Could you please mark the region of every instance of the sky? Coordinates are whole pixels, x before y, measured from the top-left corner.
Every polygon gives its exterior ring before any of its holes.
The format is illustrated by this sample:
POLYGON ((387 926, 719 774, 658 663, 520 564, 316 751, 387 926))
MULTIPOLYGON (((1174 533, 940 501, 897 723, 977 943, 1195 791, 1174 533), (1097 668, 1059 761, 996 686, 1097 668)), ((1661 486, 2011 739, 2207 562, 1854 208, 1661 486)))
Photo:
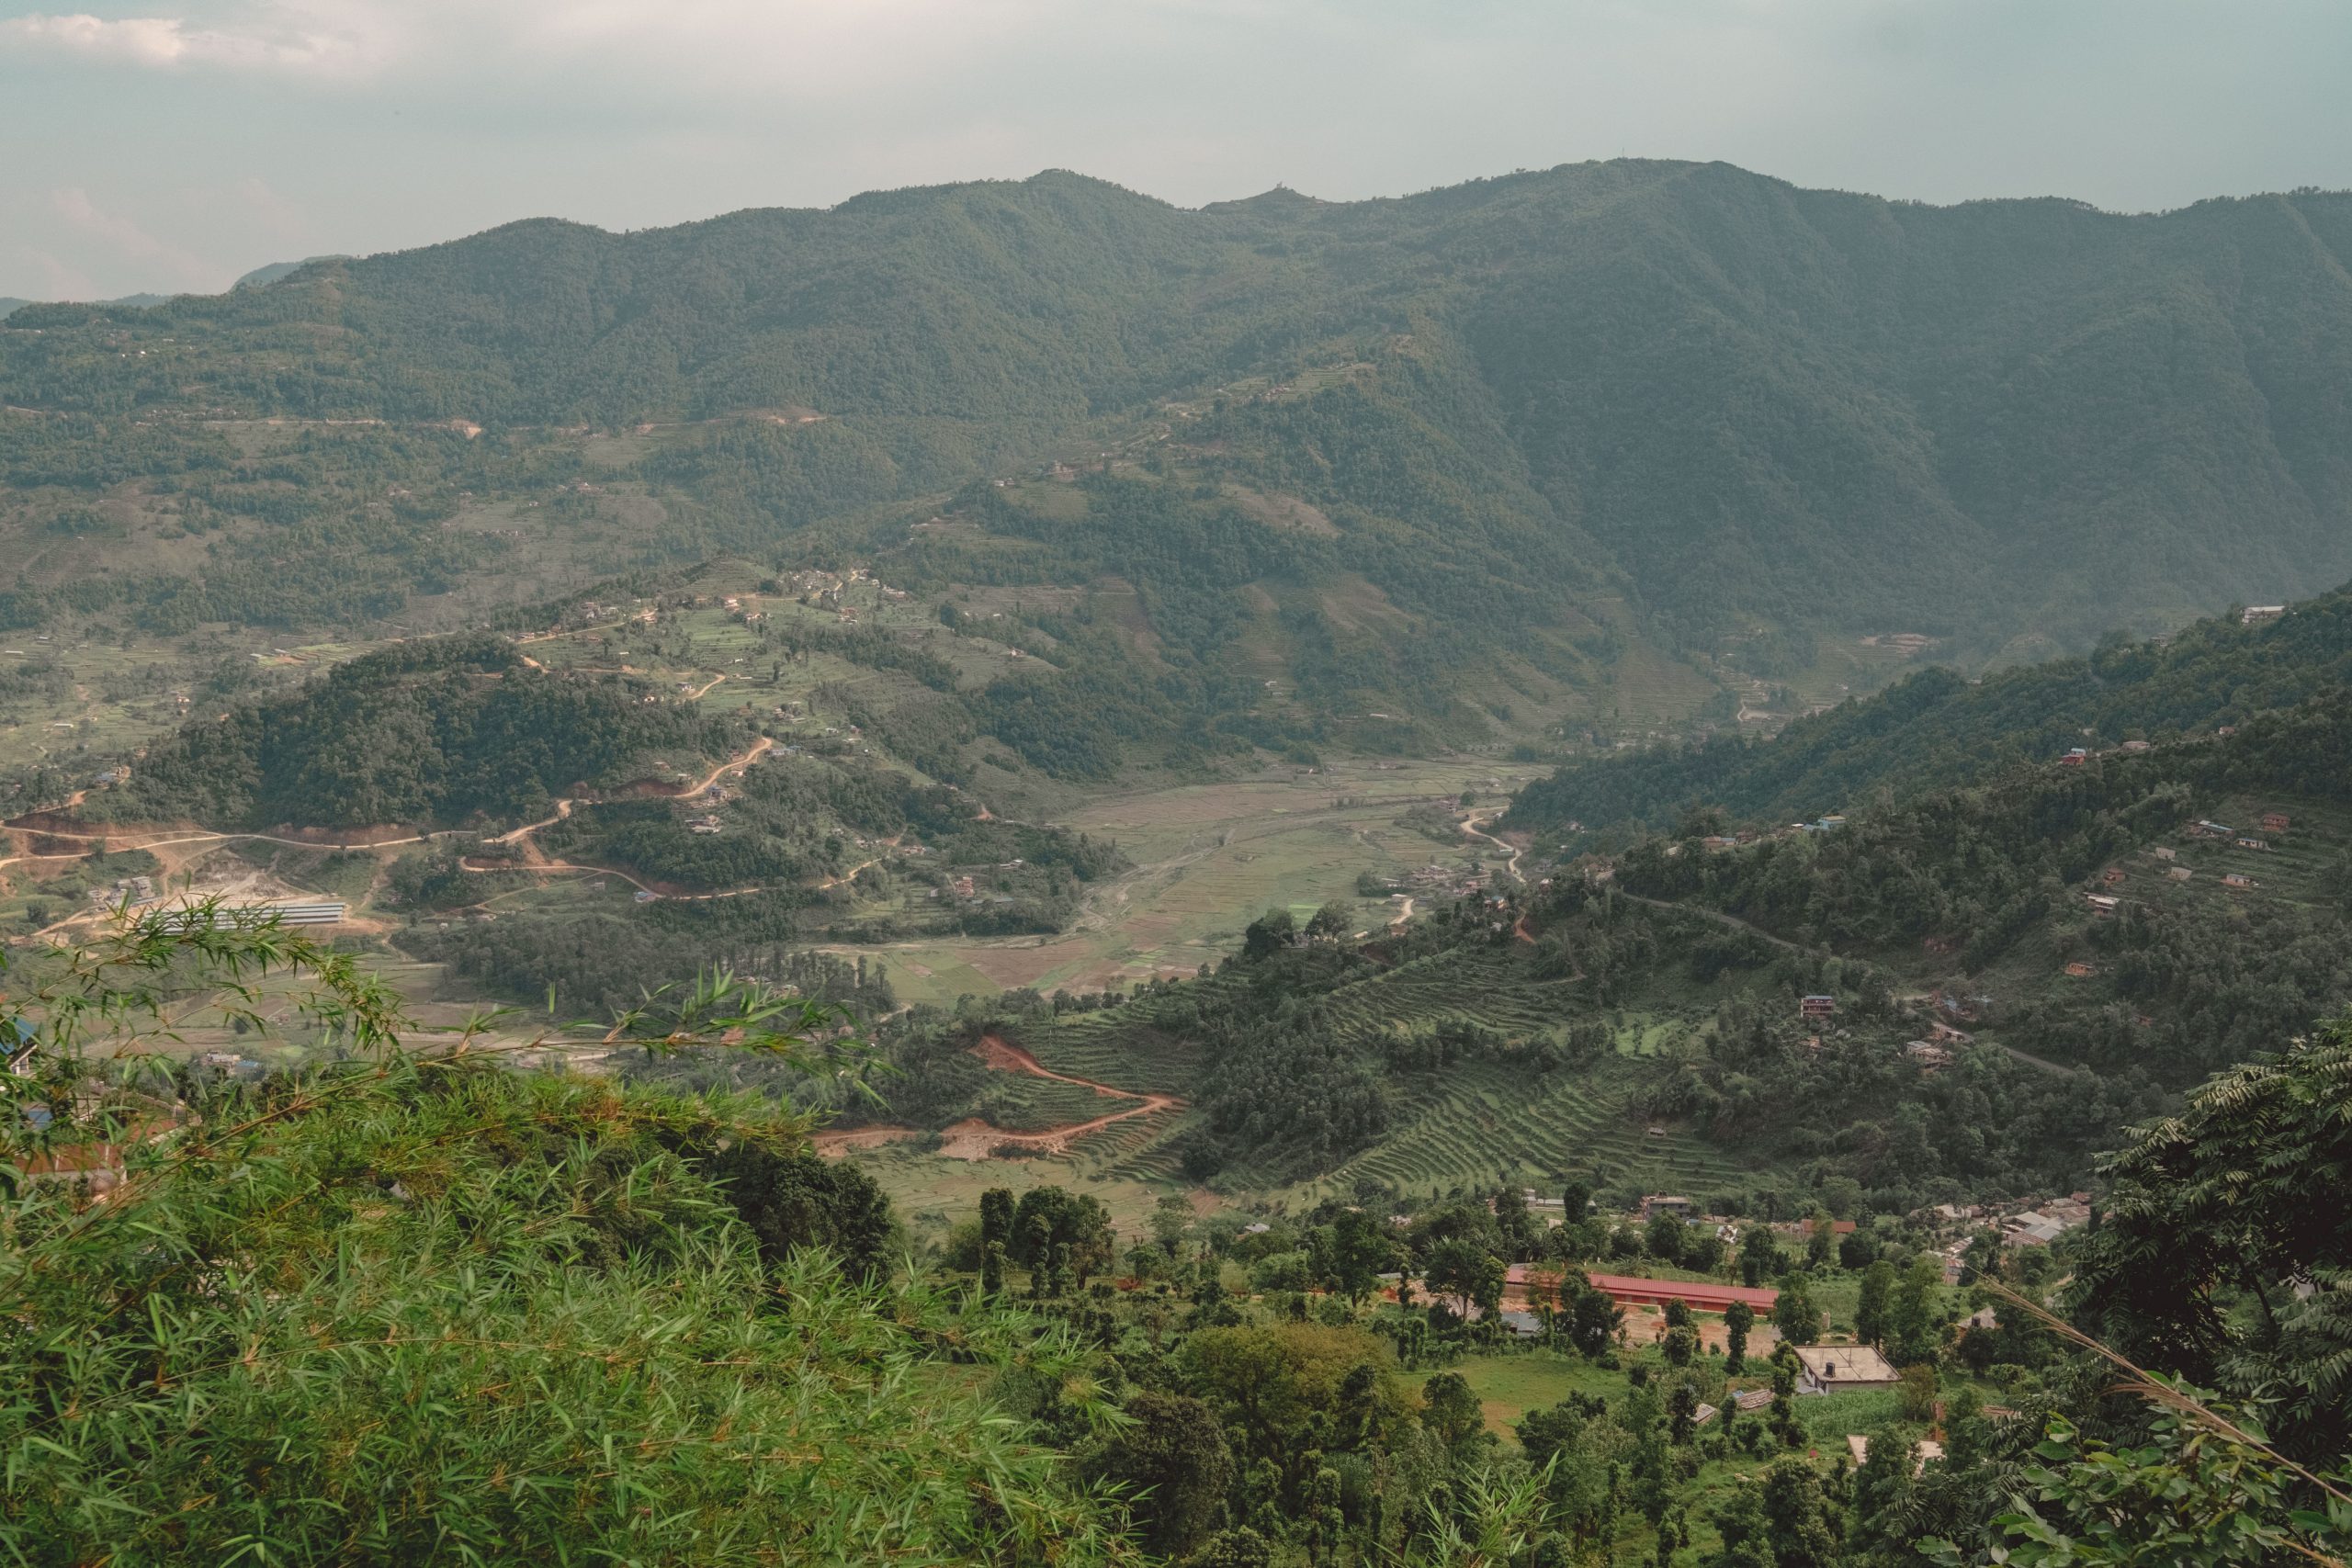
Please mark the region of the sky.
POLYGON ((89 14, 0 2, 0 297, 78 299, 223 288, 247 269, 274 261, 415 247, 536 215, 642 229, 754 206, 829 206, 865 189, 1077 169, 1188 207, 1285 186, 1332 200, 1401 194, 1485 175, 1616 156, 1724 160, 1794 181, 1937 202, 2057 194, 2135 212, 2298 186, 2352 187, 2352 5, 2343 0, 147 0, 89 14))

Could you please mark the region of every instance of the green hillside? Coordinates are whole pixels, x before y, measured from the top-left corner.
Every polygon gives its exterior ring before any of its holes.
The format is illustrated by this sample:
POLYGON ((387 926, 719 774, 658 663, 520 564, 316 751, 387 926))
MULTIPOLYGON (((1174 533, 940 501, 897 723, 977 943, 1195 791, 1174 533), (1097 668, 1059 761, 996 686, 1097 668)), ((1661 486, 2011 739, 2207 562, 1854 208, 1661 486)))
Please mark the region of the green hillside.
POLYGON ((1789 830, 1713 853, 1695 840, 1646 840, 1617 859, 1613 881, 1633 895, 1718 911, 1783 942, 1882 967, 1901 994, 1943 998, 1942 1015, 2049 1062, 2081 1065, 2120 1078, 2180 1083, 2259 1051, 2260 1039, 2292 1037, 2352 998, 2352 707, 2334 692, 2297 706, 2258 714, 2225 735, 2014 771, 1992 782, 1856 812, 1845 825, 1820 833, 1789 830))
POLYGON ((1666 745, 1572 764, 1520 793, 1509 825, 1531 832, 1572 838, 1571 820, 1595 830, 1626 822, 1666 829, 1692 807, 1716 807, 1738 821, 1778 822, 1819 816, 1890 791, 1900 796, 1984 780, 2020 763, 2045 762, 2073 750, 2175 741, 2352 685, 2352 588, 2296 603, 2283 617, 2249 623, 2241 615, 2199 621, 2172 638, 2139 642, 2109 637, 2091 655, 2007 669, 1971 682, 1942 667, 1921 671, 1872 696, 1799 719, 1770 741, 1723 736, 1692 745, 1666 745))
POLYGON ((89 642, 446 629, 618 572, 734 553, 833 567, 909 541, 960 581, 1072 590, 1099 620, 1127 615, 1138 676, 1159 678, 1154 651, 1207 648, 1322 719, 1403 711, 1409 742, 1677 728, 1706 705, 1822 701, 1879 683, 1918 651, 1971 661, 2021 645, 2081 649, 2110 626, 2155 630, 2235 600, 2291 600, 2352 575, 2352 414, 2332 391, 2352 368, 2352 197, 2298 192, 2126 217, 2052 199, 1931 208, 1798 187, 1719 164, 1623 162, 1560 167, 1389 200, 1330 204, 1283 192, 1188 211, 1077 175, 872 194, 824 211, 759 210, 630 235, 541 220, 410 253, 308 263, 274 283, 152 307, 23 306, 0 329, 0 527, 19 565, 0 588, 0 624, 89 642), (1097 474, 1080 503, 965 486, 993 479, 1051 487, 1049 464, 1097 474))

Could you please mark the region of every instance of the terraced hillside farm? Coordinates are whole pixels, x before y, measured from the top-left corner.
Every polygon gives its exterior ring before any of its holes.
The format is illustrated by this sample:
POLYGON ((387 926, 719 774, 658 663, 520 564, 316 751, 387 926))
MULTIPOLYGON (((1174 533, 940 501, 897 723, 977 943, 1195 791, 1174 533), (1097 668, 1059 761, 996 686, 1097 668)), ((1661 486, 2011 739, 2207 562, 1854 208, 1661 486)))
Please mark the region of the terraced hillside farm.
MULTIPOLYGON (((1597 1009, 1575 977, 1553 975, 1531 941, 1450 946, 1338 988, 1320 1003, 1316 1029, 1367 1060, 1378 1059, 1387 1041, 1466 1026, 1489 1032, 1512 1050, 1563 1043, 1577 1020, 1604 1027, 1613 1048, 1601 1057, 1541 1071, 1522 1063, 1464 1061, 1436 1072, 1394 1072, 1384 1082, 1388 1128, 1374 1144, 1308 1180, 1274 1184, 1285 1201, 1309 1202, 1369 1187, 1408 1197, 1433 1197, 1519 1181, 1542 1186, 1566 1173, 1672 1190, 1737 1190, 1752 1183, 1758 1172, 1671 1122, 1643 1114, 1634 1104, 1648 1063, 1689 1038, 1706 1018, 1696 993, 1667 987, 1625 1008, 1597 1009)), ((1036 1022, 1020 1031, 1022 1043, 1051 1068, 1126 1087, 1169 1089, 1200 1099, 1213 1089, 1215 1066, 1186 1021, 1250 1009, 1249 980, 1236 966, 1208 977, 1110 1010, 1036 1022)), ((1181 1173, 1185 1124, 1119 1129, 1074 1150, 1074 1166, 1084 1174, 1164 1179, 1181 1173)), ((1263 1185, 1257 1168, 1278 1169, 1282 1150, 1267 1150, 1267 1159, 1230 1170, 1216 1184, 1240 1190, 1263 1185)))
POLYGON ((1288 1190, 1297 1202, 1310 1204, 1327 1196, 1348 1197, 1363 1183, 1412 1197, 1470 1193, 1507 1184, 1546 1188, 1562 1174, 1595 1177, 1606 1184, 1676 1192, 1713 1193, 1741 1190, 1758 1174, 1699 1138, 1630 1111, 1623 1080, 1607 1067, 1532 1078, 1521 1068, 1479 1064, 1461 1066, 1408 1094, 1397 1111, 1399 1125, 1374 1146, 1319 1179, 1288 1190))

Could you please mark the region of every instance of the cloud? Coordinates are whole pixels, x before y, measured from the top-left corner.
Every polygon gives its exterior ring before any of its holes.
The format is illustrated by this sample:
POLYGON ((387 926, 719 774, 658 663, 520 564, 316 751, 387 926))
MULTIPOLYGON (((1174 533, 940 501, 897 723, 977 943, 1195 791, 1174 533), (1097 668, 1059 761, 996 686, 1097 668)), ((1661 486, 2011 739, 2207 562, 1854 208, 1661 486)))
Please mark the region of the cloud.
POLYGON ((6 253, 26 276, 39 277, 39 283, 19 283, 17 287, 31 289, 30 297, 44 299, 82 300, 99 299, 101 290, 91 276, 44 250, 30 245, 15 244, 6 253))
POLYGON ((382 29, 350 23, 368 19, 366 11, 351 11, 340 24, 327 24, 295 6, 272 6, 220 28, 198 25, 183 17, 140 17, 108 19, 87 14, 35 14, 0 21, 0 44, 82 59, 96 63, 163 70, 209 67, 344 76, 372 63, 382 29))
POLYGON ((102 210, 81 187, 64 187, 52 192, 51 207, 70 230, 96 242, 119 258, 141 264, 151 273, 160 268, 174 285, 192 288, 209 288, 218 269, 188 252, 155 238, 133 220, 102 210))

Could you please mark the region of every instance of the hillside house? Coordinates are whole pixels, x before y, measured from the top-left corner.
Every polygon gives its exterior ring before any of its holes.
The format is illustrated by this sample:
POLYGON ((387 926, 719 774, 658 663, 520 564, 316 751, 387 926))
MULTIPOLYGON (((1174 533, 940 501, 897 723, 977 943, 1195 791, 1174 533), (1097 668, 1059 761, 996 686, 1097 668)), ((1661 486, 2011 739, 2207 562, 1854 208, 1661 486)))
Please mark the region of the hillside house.
POLYGON ((2066 963, 2064 972, 2068 977, 2082 978, 2096 976, 2098 970, 2094 964, 2079 960, 2066 963))
POLYGON ((2089 754, 2086 749, 2077 747, 2072 749, 2058 760, 2061 765, 2079 767, 2085 765, 2088 759, 2089 754))
POLYGON ((2242 625, 2252 626, 2266 624, 2278 620, 2286 614, 2287 606, 2281 605, 2248 605, 2242 611, 2242 625))
POLYGON ((1646 1220, 1664 1213, 1686 1220, 1695 1213, 1696 1206, 1691 1199, 1681 1196, 1658 1194, 1644 1196, 1639 1206, 1639 1217, 1646 1220))
POLYGON ((2004 1223, 2002 1229, 2004 1241, 2010 1246, 2047 1247, 2070 1227, 2057 1217, 2029 1211, 2004 1223))
POLYGON ((1861 1345, 1819 1345, 1792 1347, 1801 1365, 1797 1392, 1807 1395, 1894 1387, 1900 1382, 1898 1373, 1874 1348, 1861 1345))
POLYGON ((2152 750, 2152 743, 2143 739, 2130 739, 2121 743, 2120 750, 2127 753, 2143 753, 2152 750))
POLYGON ((2104 918, 2112 917, 2120 908, 2120 899, 2112 896, 2097 894, 2086 895, 2086 903, 2098 917, 2104 918))
POLYGON ((2194 874, 2190 868, 2177 865, 2166 872, 2166 879, 2177 883, 2185 883, 2192 879, 2194 874))
POLYGON ((2176 861, 2177 852, 2172 846, 2153 846, 2149 852, 2156 859, 2165 862, 2176 861))
POLYGON ((2283 832, 2289 829, 2291 824, 2291 819, 2288 815, 2277 812, 2267 812, 2260 818, 2260 826, 2267 832, 2283 832))
POLYGON ((1930 1023, 1928 1038, 1939 1043, 1954 1045, 1965 1045, 1973 1043, 1973 1035, 1937 1020, 1930 1023))
POLYGON ((2189 830, 2193 836, 2228 840, 2235 838, 2236 832, 2233 828, 2205 818, 2193 824, 2189 830))
POLYGON ((2267 853, 2269 848, 2267 841, 2259 838, 2241 835, 2235 841, 2237 847, 2244 850, 2267 853))
POLYGON ((1801 1017, 1806 1019, 1827 1018, 1835 1015, 1836 1006, 1834 997, 1826 995, 1808 995, 1801 998, 1800 1008, 1801 1017))
POLYGON ((2104 873, 2102 878, 2104 885, 2110 886, 2119 886, 2127 880, 2127 873, 2121 867, 2109 867, 2104 873))
POLYGON ((2259 886, 2256 880, 2242 873, 2226 873, 2222 878, 2223 885, 2227 887, 2234 889, 2251 889, 2259 886))
POLYGON ((1905 1058, 1914 1065, 1930 1072, 1949 1064, 1952 1059, 1952 1052, 1943 1044, 1927 1040, 1913 1040, 1903 1046, 1905 1058))

